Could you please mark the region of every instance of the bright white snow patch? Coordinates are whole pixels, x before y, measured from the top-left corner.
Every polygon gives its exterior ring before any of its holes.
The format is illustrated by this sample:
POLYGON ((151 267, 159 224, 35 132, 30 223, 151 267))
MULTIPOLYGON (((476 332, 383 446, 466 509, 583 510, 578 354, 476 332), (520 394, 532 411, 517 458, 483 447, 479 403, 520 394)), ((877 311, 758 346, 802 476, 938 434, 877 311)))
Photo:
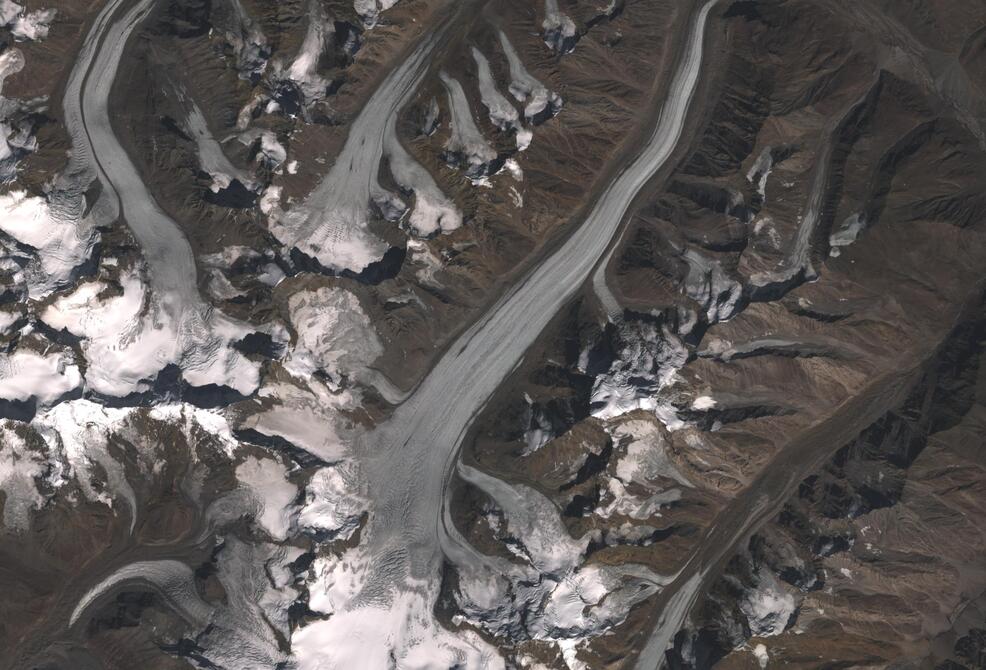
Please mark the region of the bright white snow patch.
POLYGON ((626 454, 617 461, 616 475, 627 484, 632 481, 641 482, 661 477, 673 480, 684 486, 692 486, 691 482, 681 473, 668 456, 666 441, 657 425, 650 421, 636 420, 625 422, 613 430, 613 437, 626 446, 626 454))
POLYGON ((423 285, 441 288, 442 284, 437 280, 435 275, 443 268, 443 262, 430 248, 427 243, 413 239, 409 239, 407 245, 411 257, 411 261, 420 264, 422 267, 415 271, 415 276, 423 285))
POLYGON ((107 450, 110 435, 119 432, 134 409, 107 408, 87 400, 76 400, 60 404, 35 418, 32 424, 42 436, 54 456, 52 461, 55 466, 49 480, 58 488, 75 479, 87 501, 102 503, 113 509, 115 499, 122 499, 131 511, 131 529, 135 518, 136 496, 128 481, 124 467, 107 450))
POLYGON ((5 27, 14 21, 14 20, 23 10, 22 6, 10 0, 0 0, 0 25, 5 27))
POLYGON ((290 641, 300 670, 330 670, 336 668, 398 668, 402 670, 429 670, 458 667, 474 670, 500 670, 505 665, 494 648, 470 631, 450 632, 440 625, 433 615, 432 606, 438 595, 438 584, 410 579, 392 592, 368 598, 360 598, 366 578, 370 572, 371 561, 358 546, 339 556, 318 557, 313 567, 316 579, 310 585, 309 607, 314 611, 330 615, 327 619, 312 622, 294 631, 290 641))
MULTIPOLYGON (((116 511, 120 502, 130 511, 131 531, 134 526, 137 497, 128 480, 128 468, 136 466, 145 476, 155 471, 160 462, 162 445, 155 439, 146 439, 146 428, 133 425, 132 420, 145 410, 130 408, 107 408, 85 399, 66 401, 38 414, 29 426, 0 420, 0 486, 7 494, 3 520, 9 528, 27 528, 31 510, 39 508, 49 493, 75 481, 85 500, 105 505, 116 511), (118 437, 137 448, 135 461, 121 459, 108 448, 113 437, 118 437), (28 450, 15 429, 15 424, 35 433, 42 439, 40 451, 28 450), (42 478, 47 486, 39 490, 42 478)), ((236 445, 224 420, 216 413, 186 405, 164 405, 148 411, 149 418, 182 427, 189 442, 206 436, 217 439, 221 446, 231 443, 225 451, 228 455, 236 445)))
POLYGON ((184 403, 156 405, 149 412, 150 419, 182 425, 185 434, 189 436, 206 435, 216 441, 227 457, 231 457, 239 447, 239 443, 233 435, 229 425, 225 417, 217 411, 197 407, 184 403))
POLYGON ((282 187, 278 186, 269 186, 265 191, 259 202, 259 206, 262 212, 268 216, 272 215, 280 210, 280 199, 282 191, 282 187))
POLYGON ((256 521, 273 539, 282 541, 286 539, 289 531, 294 513, 292 504, 297 494, 297 487, 287 480, 287 469, 279 462, 268 458, 260 459, 250 456, 236 468, 236 476, 244 485, 252 491, 260 505, 262 511, 257 516, 256 521))
POLYGON ((262 131, 261 138, 260 152, 258 158, 262 155, 267 163, 272 167, 275 168, 285 161, 287 156, 287 151, 280 143, 274 133, 269 131, 262 131))
POLYGON ((211 254, 203 255, 200 259, 203 264, 208 266, 226 270, 230 269, 238 262, 255 260, 261 257, 260 253, 249 247, 238 245, 224 247, 222 251, 211 254))
POLYGON ((747 591, 744 598, 739 604, 740 610, 747 618, 751 634, 757 637, 765 637, 777 635, 783 632, 797 607, 794 596, 786 592, 770 571, 762 570, 758 574, 759 582, 756 588, 747 591))
POLYGON ((26 401, 34 397, 42 404, 48 404, 80 386, 81 381, 81 372, 70 355, 61 353, 41 354, 27 350, 20 350, 13 353, 0 355, 0 399, 19 401, 26 401))
POLYGON ((715 407, 717 403, 716 403, 715 399, 710 396, 699 396, 694 399, 691 406, 693 410, 701 411, 711 409, 715 407))
POLYGON ((692 487, 692 483, 683 475, 668 454, 666 438, 654 420, 634 420, 621 423, 611 431, 618 453, 623 452, 616 461, 615 476, 608 479, 596 513, 606 519, 616 514, 643 521, 661 513, 661 508, 679 500, 682 494, 680 488, 671 488, 658 482, 663 479, 672 481, 683 487, 692 487), (635 490, 646 489, 650 494, 639 496, 627 491, 631 484, 635 484, 635 490))
POLYGON ((19 310, 11 311, 0 309, 0 336, 4 335, 8 330, 12 326, 22 317, 23 313, 19 310))
POLYGON ((602 419, 610 419, 637 409, 644 409, 655 413, 659 418, 664 416, 666 408, 659 396, 659 391, 670 385, 687 359, 688 351, 680 340, 667 326, 647 321, 636 321, 623 323, 621 335, 622 346, 609 370, 595 378, 591 399, 592 415, 602 419))
POLYGON ((309 4, 309 19, 306 35, 295 59, 290 66, 286 74, 288 79, 296 83, 301 93, 305 104, 313 103, 325 97, 328 83, 325 79, 318 74, 318 64, 324 50, 326 41, 334 34, 334 23, 326 17, 320 0, 311 0, 309 4))
POLYGON ((526 102, 524 117, 529 123, 537 124, 556 114, 560 110, 562 103, 560 96, 549 90, 537 79, 528 72, 518 54, 503 31, 499 31, 499 38, 501 46, 508 61, 511 79, 509 91, 519 102, 526 102))
POLYGON ((844 220, 839 229, 830 235, 829 243, 831 248, 830 255, 837 258, 841 253, 841 248, 851 245, 867 227, 865 217, 857 213, 851 215, 844 220))
POLYGON ((306 490, 306 501, 299 514, 298 524, 301 529, 330 534, 333 539, 349 539, 358 526, 361 516, 368 507, 368 501, 358 494, 358 482, 355 462, 347 461, 342 464, 321 469, 314 474, 306 490))
POLYGON ((460 463, 458 470, 463 479, 480 488, 495 501, 507 522, 505 529, 497 524, 493 533, 527 564, 522 566, 475 552, 464 539, 453 534, 445 541, 447 559, 455 564, 459 575, 459 587, 456 597, 464 619, 496 636, 516 636, 521 629, 534 639, 551 640, 572 648, 586 638, 600 635, 624 620, 633 606, 653 593, 669 580, 641 566, 632 565, 612 566, 582 563, 590 538, 588 533, 579 540, 571 537, 552 502, 531 487, 509 484, 460 463))
POLYGON ((759 665, 762 669, 767 667, 769 660, 769 656, 767 650, 767 648, 764 644, 760 643, 753 648, 752 652, 757 660, 759 665))
POLYGON ((504 167, 511 175, 514 180, 519 182, 523 180, 523 171, 516 159, 510 158, 504 162, 504 167))
POLYGON ((332 287, 323 287, 316 290, 296 293, 288 300, 291 324, 297 336, 285 366, 292 374, 306 379, 317 370, 324 370, 336 384, 343 376, 357 375, 384 352, 370 319, 363 310, 356 296, 348 290, 332 287))
POLYGON ((247 417, 241 423, 241 428, 254 430, 263 435, 280 437, 301 449, 329 463, 334 463, 349 457, 349 442, 345 428, 338 419, 338 413, 343 410, 353 410, 359 406, 360 396, 350 389, 332 392, 315 377, 304 379, 307 384, 306 388, 287 383, 268 383, 257 392, 260 398, 273 401, 270 407, 247 417))
POLYGON ((257 186, 252 177, 233 165, 209 130, 206 120, 198 106, 184 92, 179 90, 178 96, 185 104, 188 110, 186 125, 188 131, 197 144, 200 168, 212 177, 213 182, 210 188, 215 193, 229 187, 233 179, 238 180, 246 189, 255 190, 257 186))
POLYGON ((5 78, 22 70, 25 64, 25 60, 22 52, 16 48, 9 48, 0 55, 0 90, 2 90, 2 84, 5 78))
POLYGON ((451 113, 451 133, 445 147, 445 157, 447 162, 454 166, 461 166, 469 179, 475 183, 479 183, 490 174, 491 163, 497 159, 497 153, 488 143, 477 126, 472 114, 467 97, 460 83, 443 71, 439 75, 446 90, 451 113))
POLYGON ((384 147, 391 173, 398 185, 403 189, 414 193, 415 199, 412 212, 405 222, 414 234, 421 237, 428 237, 441 233, 449 232, 460 227, 462 223, 462 215, 451 200, 444 195, 428 171, 415 160, 402 146, 396 134, 396 115, 390 121, 385 132, 384 147))
POLYGON ((95 242, 95 234, 91 227, 56 219, 44 198, 28 196, 25 191, 12 191, 0 196, 0 230, 24 245, 36 250, 37 260, 28 270, 31 297, 38 298, 43 297, 70 280, 73 270, 88 258, 95 242))
POLYGON ((394 6, 398 0, 354 0, 354 8, 356 12, 361 18, 365 27, 370 28, 374 27, 378 22, 380 13, 394 6))
POLYGON ((103 281, 92 281, 81 284, 73 293, 58 298, 40 317, 54 329, 63 329, 83 339, 82 350, 89 363, 85 380, 91 389, 101 394, 119 397, 151 389, 150 382, 167 364, 180 364, 184 379, 194 387, 215 384, 232 388, 247 395, 257 388, 259 368, 230 346, 230 342, 246 334, 219 314, 213 314, 213 332, 207 335, 202 315, 195 311, 186 311, 180 324, 176 322, 167 306, 151 299, 138 273, 131 269, 119 277, 122 294, 105 295, 103 281))
POLYGON ((529 147, 533 135, 530 130, 525 129, 521 123, 519 114, 514 106, 501 94, 496 85, 488 60, 479 50, 474 47, 471 50, 477 69, 482 103, 488 110, 490 121, 501 130, 514 130, 516 134, 516 141, 518 150, 522 151, 529 147))
POLYGON ((136 272, 128 272, 119 277, 123 294, 101 297, 107 286, 98 280, 82 283, 73 293, 60 297, 42 313, 42 320, 56 330, 64 330, 84 339, 82 346, 84 355, 90 362, 86 375, 87 384, 98 393, 114 396, 124 396, 136 391, 144 391, 150 387, 146 382, 160 371, 166 363, 177 361, 179 353, 172 323, 154 325, 152 320, 145 318, 144 305, 148 298, 145 286, 136 272))
POLYGON ((756 184, 758 194, 764 199, 766 195, 766 187, 768 179, 773 167, 773 156, 771 147, 764 148, 746 175, 748 182, 756 184))
POLYGON ((56 9, 43 9, 29 12, 25 12, 24 7, 11 0, 0 0, 0 26, 9 27, 16 40, 21 41, 27 40, 34 41, 44 39, 48 34, 51 22, 55 19, 56 9))

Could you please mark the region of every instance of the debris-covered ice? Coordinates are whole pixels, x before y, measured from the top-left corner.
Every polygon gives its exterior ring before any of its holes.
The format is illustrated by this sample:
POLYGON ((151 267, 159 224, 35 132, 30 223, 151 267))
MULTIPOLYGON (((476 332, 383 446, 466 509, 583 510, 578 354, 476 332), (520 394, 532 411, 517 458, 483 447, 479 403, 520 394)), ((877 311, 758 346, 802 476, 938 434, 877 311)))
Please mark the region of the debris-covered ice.
POLYGON ((16 423, 7 419, 0 421, 0 488, 5 494, 2 522, 5 529, 17 532, 26 532, 30 526, 30 514, 41 507, 46 501, 38 489, 37 482, 42 479, 48 468, 47 460, 44 454, 30 447, 19 432, 16 423))
POLYGON ((236 68, 241 78, 249 80, 259 78, 266 68, 271 53, 265 36, 258 25, 247 13, 240 0, 227 0, 217 7, 215 25, 221 30, 236 55, 236 68))
POLYGON ((124 271, 119 278, 120 291, 106 291, 106 285, 100 280, 85 281, 72 292, 60 297, 43 312, 42 319, 53 329, 66 331, 82 339, 82 349, 87 360, 86 383, 89 388, 102 395, 121 397, 150 390, 155 376, 169 364, 180 365, 185 380, 193 386, 219 385, 247 394, 257 387, 259 368, 231 346, 249 332, 218 314, 213 314, 211 332, 206 330, 202 315, 195 311, 185 311, 177 321, 171 307, 150 294, 136 269, 124 271))
POLYGON ((96 232, 87 222, 66 221, 58 217, 44 198, 30 195, 23 191, 12 191, 0 196, 0 230, 31 250, 34 256, 28 268, 28 282, 32 297, 43 297, 72 280, 74 271, 89 259, 96 240, 96 232))
POLYGON ((450 165, 461 167, 470 180, 477 182, 497 171, 497 153, 485 139, 477 126, 472 114, 467 97, 460 83, 445 72, 440 72, 440 78, 446 89, 451 115, 451 134, 445 148, 445 159, 450 165))
POLYGON ((545 18, 542 23, 544 42, 553 50, 560 54, 568 53, 573 50, 578 40, 577 30, 573 20, 560 11, 557 0, 545 0, 544 7, 545 18))
POLYGON ((378 22, 381 13, 394 6, 399 0, 354 0, 354 8, 356 12, 362 20, 365 27, 370 28, 374 27, 378 22))
POLYGON ((496 85, 488 60, 478 49, 472 46, 471 51, 477 67, 480 93, 483 105, 487 108, 491 122, 501 130, 513 130, 516 134, 516 139, 518 150, 524 150, 529 146, 532 135, 530 131, 524 128, 520 121, 520 117, 515 107, 501 94, 496 85))
MULTIPOLYGON (((5 98, 0 94, 0 183, 9 183, 17 178, 17 164, 23 157, 37 149, 37 141, 33 134, 35 129, 32 117, 34 112, 43 109, 44 99, 25 102, 5 98)), ((6 78, 23 70, 25 63, 23 52, 12 46, 0 54, 0 93, 6 78)))
POLYGON ((9 28, 15 39, 21 41, 35 41, 44 39, 48 35, 50 24, 54 21, 57 11, 53 9, 41 9, 27 12, 23 6, 11 0, 0 0, 0 26, 9 28))
POLYGON ((504 32, 499 30, 499 40, 508 62, 511 80, 509 91, 519 102, 525 103, 524 117, 527 122, 536 125, 556 115, 561 108, 562 102, 560 96, 549 90, 538 80, 527 71, 520 57, 504 32))
POLYGON ((353 293, 343 288, 323 287, 316 290, 295 293, 288 300, 291 324, 295 332, 295 339, 290 353, 285 362, 285 367, 294 374, 304 378, 319 370, 338 385, 347 377, 360 375, 361 370, 372 363, 383 351, 373 325, 353 293))
POLYGON ((40 353, 25 349, 20 349, 12 353, 0 354, 0 399, 23 402, 34 399, 43 404, 51 403, 79 387, 82 377, 78 366, 70 354, 56 353, 40 353))
POLYGON ((836 257, 840 255, 842 247, 846 247, 852 244, 866 228, 866 222, 865 215, 854 213, 845 219, 838 229, 831 234, 829 239, 830 251, 831 256, 836 257))

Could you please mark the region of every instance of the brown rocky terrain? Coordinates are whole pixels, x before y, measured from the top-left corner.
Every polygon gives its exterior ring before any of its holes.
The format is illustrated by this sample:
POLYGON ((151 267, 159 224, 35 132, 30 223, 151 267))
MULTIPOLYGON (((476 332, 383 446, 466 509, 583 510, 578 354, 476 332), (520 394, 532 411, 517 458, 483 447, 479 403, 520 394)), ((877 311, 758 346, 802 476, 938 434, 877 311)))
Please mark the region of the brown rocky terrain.
MULTIPOLYGON (((573 535, 596 537, 589 561, 633 561, 671 575, 695 554, 715 555, 716 528, 738 520, 737 511, 766 489, 779 514, 752 522, 768 524, 737 546, 721 577, 704 585, 692 617, 667 656, 672 667, 761 667, 760 663, 798 667, 885 667, 900 662, 981 668, 981 511, 982 460, 975 416, 982 313, 982 99, 970 51, 981 14, 954 15, 940 8, 867 3, 737 2, 725 10, 727 38, 704 99, 706 120, 675 170, 650 192, 631 218, 606 273, 625 312, 608 324, 591 290, 555 322, 481 419, 468 457, 491 473, 535 486, 556 503, 573 535), (647 424, 646 438, 690 485, 660 475, 632 482, 618 470, 627 463, 627 424, 647 424), (601 383, 619 383, 643 406, 657 394, 662 422, 633 402, 614 412, 602 403, 601 383), (640 362, 651 328, 678 336, 682 359, 670 350, 640 362), (612 514, 628 494, 640 499, 663 494, 666 502, 642 514, 612 514), (771 492, 785 468, 798 483, 771 492), (663 369, 674 376, 668 384, 654 384, 663 369), (805 242, 803 261, 797 257, 799 230, 805 242)), ((628 667, 653 620, 638 611, 615 637, 588 644, 580 656, 591 667, 628 667)), ((485 517, 470 516, 460 522, 481 536, 485 517)))
MULTIPOLYGON (((429 66, 430 75, 404 112, 397 127, 407 148, 462 211, 465 225, 452 233, 425 240, 412 252, 407 249, 407 236, 377 215, 371 225, 393 248, 382 266, 364 278, 341 278, 334 284, 356 292, 379 328, 387 350, 378 366, 401 387, 410 387, 453 336, 533 263, 546 246, 557 240, 610 174, 651 115, 639 113, 658 98, 668 59, 667 30, 677 16, 672 4, 657 2, 634 2, 611 19, 595 15, 590 2, 580 9, 590 21, 577 51, 560 59, 547 51, 538 33, 540 15, 527 2, 490 2, 458 23, 454 38, 445 42, 429 66), (470 48, 476 46, 486 53, 497 81, 508 80, 507 66, 496 34, 504 30, 529 71, 562 99, 562 113, 535 126, 531 148, 518 154, 512 136, 498 131, 483 112, 470 48), (502 174, 486 188, 474 186, 441 158, 449 134, 447 102, 437 72, 446 71, 462 82, 480 131, 493 141, 500 161, 513 156, 524 176, 518 180, 502 174), (439 102, 438 131, 423 135, 419 123, 432 101, 439 102)), ((237 166, 249 171, 256 163, 257 147, 234 140, 238 116, 253 96, 273 82, 242 79, 230 65, 229 47, 219 30, 221 4, 172 3, 160 6, 120 68, 114 121, 161 205, 182 227, 200 258, 237 244, 276 255, 289 276, 301 270, 268 232, 254 197, 247 196, 238 208, 208 192, 208 178, 198 168, 194 143, 180 125, 187 110, 176 89, 195 102, 237 166)), ((260 172, 259 178, 283 187, 282 200, 301 199, 317 184, 348 134, 350 125, 381 78, 421 37, 439 3, 420 1, 400 3, 372 28, 364 30, 349 3, 320 3, 325 15, 335 20, 335 44, 323 58, 322 76, 332 82, 330 95, 309 112, 262 114, 250 126, 272 131, 287 150, 287 162, 297 161, 296 174, 288 174, 285 167, 260 172), (351 56, 342 38, 356 34, 360 48, 351 56)), ((272 60, 290 60, 304 41, 309 3, 297 1, 268 7, 261 3, 242 3, 266 37, 272 60)), ((231 313, 250 319, 263 319, 275 308, 269 288, 236 271, 229 276, 236 294, 218 304, 231 313)), ((204 289, 211 274, 202 272, 204 289)))
MULTIPOLYGON (((156 368, 125 394, 96 389, 97 351, 123 352, 145 322, 115 321, 99 307, 129 296, 142 320, 168 314, 152 304, 151 269, 127 208, 98 225, 99 239, 66 283, 37 290, 32 245, 0 233, 0 386, 12 397, 32 379, 15 355, 59 356, 53 377, 79 377, 67 391, 0 402, 0 668, 329 668, 345 658, 401 668, 920 668, 958 670, 986 667, 986 278, 986 6, 954 0, 722 0, 710 11, 698 86, 672 153, 633 200, 597 270, 559 311, 455 444, 433 444, 445 490, 436 513, 387 484, 431 480, 384 432, 461 342, 572 236, 644 147, 662 117, 699 3, 662 0, 494 0, 366 2, 335 0, 170 0, 154 3, 125 45, 109 99, 109 122, 154 202, 189 243, 205 308, 173 335, 208 332, 206 346, 156 368), (435 566, 414 565, 390 593, 369 581, 375 570, 391 578, 419 545, 422 525, 437 545, 435 566), (212 355, 254 384, 183 378, 212 355), (331 227, 336 211, 381 247, 371 255, 331 227), (514 115, 496 116, 486 76, 514 115), (216 335, 201 324, 218 315, 236 335, 216 335), (373 520, 403 520, 397 542, 373 520)), ((50 198, 76 147, 61 109, 70 72, 102 2, 30 2, 23 11, 58 10, 43 40, 0 29, 0 58, 18 48, 26 64, 0 83, 37 145, 17 156, 3 192, 50 198)), ((107 183, 95 178, 84 192, 87 216, 107 183)), ((442 407, 419 422, 455 421, 442 407)))

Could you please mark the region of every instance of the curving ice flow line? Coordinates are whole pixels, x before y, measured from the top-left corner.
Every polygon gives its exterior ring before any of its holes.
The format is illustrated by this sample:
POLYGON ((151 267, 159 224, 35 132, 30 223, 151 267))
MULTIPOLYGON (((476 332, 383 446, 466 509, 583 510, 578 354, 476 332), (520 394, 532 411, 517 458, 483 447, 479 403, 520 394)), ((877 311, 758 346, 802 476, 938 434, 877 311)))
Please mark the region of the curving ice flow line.
POLYGON ((231 342, 251 331, 210 307, 199 295, 193 249, 175 221, 163 212, 143 182, 139 172, 114 134, 109 115, 109 97, 128 39, 154 7, 154 0, 140 0, 124 13, 120 11, 126 0, 110 0, 94 21, 67 83, 64 101, 65 122, 73 140, 73 154, 69 167, 60 179, 53 200, 60 215, 80 219, 85 206, 84 192, 95 178, 104 186, 96 207, 100 220, 115 221, 121 213, 141 248, 148 271, 153 317, 140 322, 140 336, 148 338, 139 342, 132 333, 105 333, 106 337, 119 336, 114 351, 127 351, 127 357, 137 366, 124 372, 113 370, 112 375, 124 374, 126 383, 106 386, 106 392, 118 396, 137 389, 139 379, 147 379, 169 363, 180 363, 185 380, 196 387, 213 383, 229 386, 246 395, 257 388, 259 367, 231 349, 231 342))
POLYGON ((670 157, 681 137, 689 105, 697 86, 702 62, 704 33, 707 19, 717 0, 708 0, 692 19, 687 44, 670 86, 668 96, 655 128, 641 153, 623 169, 601 196, 587 219, 561 247, 500 300, 487 314, 456 341, 407 402, 399 407, 390 421, 370 436, 364 446, 370 489, 378 503, 368 525, 367 543, 378 563, 388 567, 368 576, 370 589, 401 589, 401 577, 428 578, 436 573, 441 560, 439 545, 451 541, 441 526, 444 491, 462 440, 475 416, 562 306, 577 292, 606 250, 636 194, 670 157))
POLYGON ((160 293, 175 295, 182 306, 190 306, 200 302, 196 281, 196 269, 191 247, 175 223, 158 206, 142 181, 139 172, 115 136, 109 119, 108 100, 128 38, 153 7, 153 0, 141 0, 120 19, 106 29, 105 23, 124 0, 113 0, 101 13, 87 40, 87 47, 94 49, 99 41, 103 43, 95 54, 89 53, 73 70, 65 102, 66 120, 73 137, 86 136, 88 160, 94 161, 100 174, 100 181, 114 192, 130 227, 140 244, 150 269, 152 287, 160 293))
POLYGON ((196 591, 194 571, 182 562, 174 560, 158 560, 131 563, 119 569, 84 594, 70 616, 69 626, 73 626, 92 604, 114 588, 133 583, 147 584, 166 600, 179 614, 191 624, 201 629, 206 627, 212 619, 214 608, 203 600, 196 591))

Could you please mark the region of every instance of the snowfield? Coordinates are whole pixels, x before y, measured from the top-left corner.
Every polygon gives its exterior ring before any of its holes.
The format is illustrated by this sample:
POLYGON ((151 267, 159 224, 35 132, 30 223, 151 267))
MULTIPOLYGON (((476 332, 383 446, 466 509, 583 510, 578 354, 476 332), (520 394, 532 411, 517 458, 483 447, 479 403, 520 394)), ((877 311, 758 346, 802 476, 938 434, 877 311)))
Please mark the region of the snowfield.
POLYGON ((317 371, 325 372, 335 385, 341 384, 343 378, 358 375, 361 369, 371 364, 384 351, 370 320, 363 311, 356 296, 347 289, 324 287, 316 290, 295 293, 288 300, 291 324, 296 334, 292 349, 285 362, 285 368, 297 377, 307 378, 317 371))
POLYGON ((221 385, 249 395, 259 384, 259 367, 233 348, 232 344, 246 335, 249 331, 220 317, 215 319, 211 335, 204 334, 205 324, 198 321, 196 312, 184 313, 182 321, 176 321, 170 305, 161 303, 152 296, 135 268, 124 272, 119 278, 122 295, 106 291, 106 285, 98 280, 83 283, 73 292, 58 298, 41 315, 42 320, 56 330, 64 330, 83 339, 82 348, 88 362, 86 382, 90 389, 102 395, 120 397, 149 390, 156 375, 168 365, 179 365, 185 380, 193 386, 221 385))
MULTIPOLYGON (((436 29, 389 74, 350 125, 344 145, 325 175, 303 199, 281 202, 281 186, 266 189, 230 162, 191 99, 184 123, 196 144, 198 164, 219 192, 236 180, 256 192, 270 235, 322 271, 300 278, 287 260, 238 245, 198 259, 177 223, 158 205, 110 125, 108 98, 127 41, 154 8, 153 0, 110 0, 97 17, 66 87, 64 118, 75 141, 70 164, 45 199, 16 190, 0 197, 0 229, 10 257, 3 269, 29 288, 29 305, 0 315, 0 331, 19 327, 18 340, 0 355, 0 400, 30 405, 31 417, 0 421, 0 488, 5 494, 3 524, 17 533, 30 533, 33 512, 50 504, 105 505, 137 541, 147 502, 143 483, 156 482, 177 452, 188 476, 167 489, 200 506, 183 541, 208 557, 210 588, 185 553, 142 545, 139 560, 110 560, 77 589, 67 627, 80 626, 122 587, 148 590, 181 619, 203 665, 234 668, 504 669, 510 665, 490 639, 547 642, 575 670, 581 645, 626 621, 632 609, 676 580, 638 564, 606 565, 593 553, 604 534, 595 529, 573 538, 556 503, 532 485, 504 481, 458 461, 458 447, 477 414, 552 318, 590 276, 636 195, 672 155, 699 75, 704 24, 711 3, 700 13, 658 124, 636 158, 606 188, 582 224, 454 343, 412 393, 393 388, 374 367, 386 351, 363 290, 344 283, 382 260, 389 247, 369 226, 389 222, 407 233, 411 260, 430 284, 441 261, 423 240, 461 228, 464 214, 397 137, 398 112, 415 96, 445 35, 436 29), (220 301, 250 297, 229 280, 246 265, 263 268, 261 282, 278 288, 275 315, 262 328, 236 322, 201 297, 199 280, 220 301), (464 537, 452 520, 447 484, 455 475, 485 494, 488 531, 511 555, 486 556, 464 537), (127 225, 139 252, 96 251, 96 226, 127 225), (245 340, 262 335, 277 353, 258 354, 245 340), (389 191, 378 174, 385 162, 393 181, 389 191), (452 625, 436 616, 439 601, 452 625), (384 401, 395 407, 379 422, 384 401), (59 345, 35 347, 45 336, 59 345)), ((615 455, 596 514, 647 520, 691 486, 665 449, 665 434, 682 424, 666 396, 688 354, 673 326, 657 316, 620 322, 614 356, 592 385, 592 413, 612 433, 615 455), (653 414, 645 421, 623 416, 640 408, 653 414)), ((502 31, 498 36, 511 78, 501 89, 485 54, 473 48, 476 82, 439 73, 450 119, 444 158, 478 186, 503 168, 521 182, 519 161, 498 154, 480 129, 462 83, 475 87, 495 129, 515 135, 517 152, 529 147, 534 127, 558 113, 562 99, 530 74, 502 31)), ((337 24, 312 0, 304 40, 291 61, 269 60, 266 40, 238 0, 225 0, 228 23, 223 30, 244 80, 265 72, 297 86, 308 104, 326 93, 318 65, 337 24)), ((689 292, 714 320, 729 318, 739 299, 727 274, 713 262, 690 258, 689 292)), ((288 134, 250 126, 251 113, 270 99, 245 108, 235 139, 258 149, 259 170, 297 175, 297 161, 288 162, 288 134)), ((782 631, 794 599, 765 580, 743 605, 751 627, 766 636, 782 631)), ((544 1, 544 41, 560 55, 574 48, 578 30, 554 0, 544 1)), ((0 18, 24 39, 43 36, 53 15, 0 0, 0 18)), ((398 0, 355 0, 354 7, 368 30, 398 0)), ((532 453, 552 439, 551 425, 534 419, 527 441, 532 453)), ((13 55, 0 63, 0 78, 18 67, 13 55)), ((692 409, 714 408, 712 396, 699 396, 692 409)), ((440 123, 437 102, 429 126, 440 123)))
POLYGON ((96 234, 92 227, 83 222, 66 221, 54 214, 46 200, 40 197, 30 196, 25 191, 12 191, 0 196, 0 229, 19 243, 31 249, 35 257, 28 269, 29 289, 32 297, 41 298, 70 282, 75 269, 87 261, 97 240, 96 234))
POLYGON ((26 350, 18 350, 13 353, 0 355, 0 399, 19 401, 35 399, 42 404, 50 404, 71 391, 79 387, 81 380, 80 370, 70 355, 62 354, 43 354, 26 350))
POLYGON ((28 11, 20 4, 11 0, 0 0, 0 26, 9 28, 15 39, 19 41, 38 41, 47 37, 50 27, 57 14, 57 9, 40 9, 32 11, 28 11))

